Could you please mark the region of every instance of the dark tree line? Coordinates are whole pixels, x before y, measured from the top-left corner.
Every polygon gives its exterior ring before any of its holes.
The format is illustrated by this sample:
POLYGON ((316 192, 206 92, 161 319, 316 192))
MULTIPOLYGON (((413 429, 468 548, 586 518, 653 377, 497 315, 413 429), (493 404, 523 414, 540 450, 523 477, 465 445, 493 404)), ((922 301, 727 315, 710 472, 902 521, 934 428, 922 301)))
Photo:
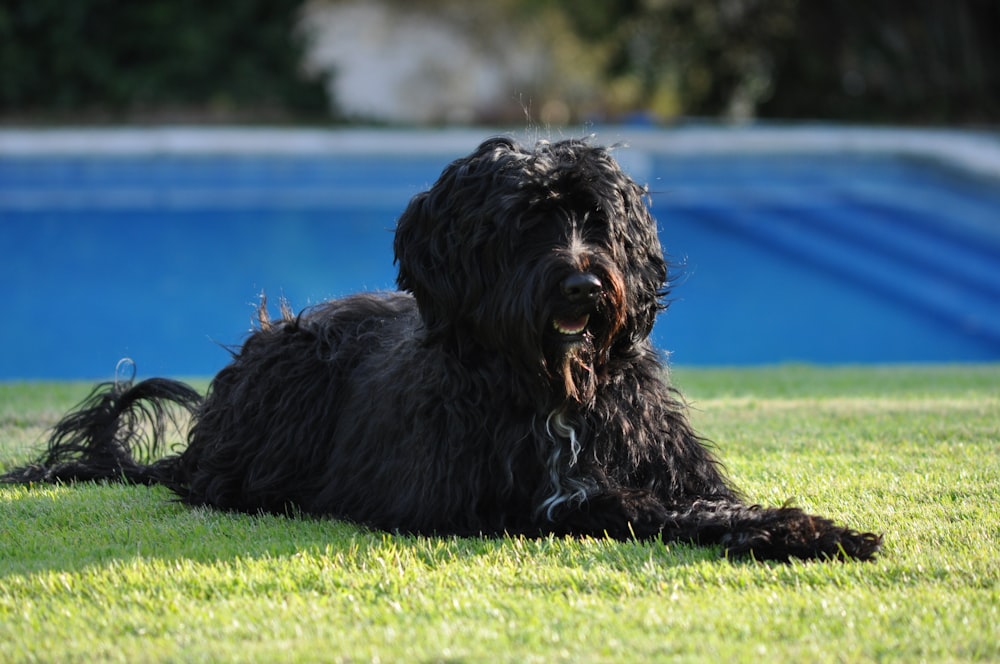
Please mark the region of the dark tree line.
POLYGON ((0 13, 0 112, 27 114, 34 112, 87 114, 152 113, 175 110, 204 115, 238 116, 241 108, 254 107, 254 113, 277 117, 324 112, 327 102, 320 82, 303 76, 300 66, 303 45, 294 28, 301 0, 240 0, 236 2, 205 2, 201 0, 146 0, 125 3, 118 0, 1 0, 0 13))
POLYGON ((640 77, 650 98, 666 78, 674 89, 684 115, 716 116, 746 110, 758 117, 914 122, 1000 122, 1000 0, 607 0, 549 0, 565 8, 581 37, 612 43, 614 55, 608 62, 608 76, 628 74, 640 77))
MULTIPOLYGON (((596 92, 622 89, 611 83, 628 79, 630 96, 624 100, 605 99, 607 109, 656 112, 666 98, 670 103, 664 114, 715 117, 818 118, 835 120, 931 123, 1000 123, 1000 0, 521 0, 497 0, 489 8, 523 21, 542 11, 562 13, 573 38, 605 54, 592 86, 596 92)), ((251 119, 294 119, 331 117, 321 80, 302 73, 303 39, 296 27, 304 0, 245 0, 217 3, 200 0, 0 0, 0 115, 28 117, 33 113, 116 118, 176 109, 227 119, 247 112, 251 119)), ((455 0, 388 0, 409 11, 476 11, 477 5, 455 0)))

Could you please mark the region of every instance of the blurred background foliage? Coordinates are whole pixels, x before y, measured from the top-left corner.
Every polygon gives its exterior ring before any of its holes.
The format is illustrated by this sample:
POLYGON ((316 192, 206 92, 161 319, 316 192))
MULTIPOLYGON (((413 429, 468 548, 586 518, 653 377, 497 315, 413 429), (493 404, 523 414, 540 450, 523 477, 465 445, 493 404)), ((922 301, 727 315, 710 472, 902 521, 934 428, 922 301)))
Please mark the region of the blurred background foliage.
MULTIPOLYGON (((452 0, 382 0, 396 12, 424 14, 502 50, 507 35, 522 31, 543 44, 551 71, 525 92, 540 102, 557 100, 572 110, 566 120, 699 117, 739 120, 766 118, 937 124, 997 124, 1000 110, 1000 0, 495 0, 488 4, 452 0)), ((309 10, 346 3, 335 0, 243 0, 218 4, 199 0, 0 0, 0 115, 9 120, 58 119, 113 121, 158 118, 233 121, 309 121, 344 117, 324 78, 337 75, 304 65, 310 39, 309 10)))
POLYGON ((154 118, 158 116, 231 119, 245 114, 256 120, 323 113, 327 103, 321 83, 302 76, 299 65, 304 46, 295 29, 302 0, 238 0, 234 2, 205 2, 201 0, 143 0, 135 3, 116 0, 0 0, 0 112, 26 116, 41 112, 48 116, 116 120, 136 115, 154 118))

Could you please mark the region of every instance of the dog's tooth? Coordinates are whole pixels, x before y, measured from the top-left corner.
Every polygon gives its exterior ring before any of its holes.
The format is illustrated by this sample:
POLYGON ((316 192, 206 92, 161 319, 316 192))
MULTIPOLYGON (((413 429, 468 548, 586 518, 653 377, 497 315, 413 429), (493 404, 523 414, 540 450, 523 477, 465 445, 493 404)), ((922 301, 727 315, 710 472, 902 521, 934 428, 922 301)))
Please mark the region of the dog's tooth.
POLYGON ((585 315, 578 319, 568 326, 561 323, 559 319, 553 319, 552 324, 554 329, 561 334, 568 335, 576 335, 583 331, 589 321, 589 315, 585 315))

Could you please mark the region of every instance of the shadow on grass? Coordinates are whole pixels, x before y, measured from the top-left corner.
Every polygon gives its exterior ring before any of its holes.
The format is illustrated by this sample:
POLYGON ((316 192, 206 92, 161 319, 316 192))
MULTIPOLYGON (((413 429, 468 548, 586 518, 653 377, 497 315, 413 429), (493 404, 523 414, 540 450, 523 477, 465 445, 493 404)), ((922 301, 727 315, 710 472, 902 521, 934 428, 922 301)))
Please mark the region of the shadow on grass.
POLYGON ((353 567, 388 556, 427 568, 480 558, 486 564, 540 556, 559 564, 584 568, 597 562, 637 573, 652 561, 659 566, 683 566, 721 559, 719 547, 700 547, 688 544, 543 537, 462 538, 395 535, 332 519, 239 514, 204 508, 191 508, 176 502, 166 488, 107 484, 70 486, 0 487, 0 522, 5 523, 0 541, 0 577, 47 572, 73 572, 100 565, 137 560, 186 561, 203 564, 312 555, 353 567))

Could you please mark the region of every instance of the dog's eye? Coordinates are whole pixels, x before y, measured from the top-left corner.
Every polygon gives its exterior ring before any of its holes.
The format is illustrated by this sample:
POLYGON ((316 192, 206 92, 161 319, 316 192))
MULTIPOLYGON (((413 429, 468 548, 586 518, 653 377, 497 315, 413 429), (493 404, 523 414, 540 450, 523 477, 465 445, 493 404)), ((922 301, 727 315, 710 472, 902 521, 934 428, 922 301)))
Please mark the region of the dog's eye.
POLYGON ((599 245, 605 245, 609 238, 609 227, 607 223, 599 219, 594 216, 590 216, 585 224, 580 228, 580 237, 582 241, 588 244, 599 245))

